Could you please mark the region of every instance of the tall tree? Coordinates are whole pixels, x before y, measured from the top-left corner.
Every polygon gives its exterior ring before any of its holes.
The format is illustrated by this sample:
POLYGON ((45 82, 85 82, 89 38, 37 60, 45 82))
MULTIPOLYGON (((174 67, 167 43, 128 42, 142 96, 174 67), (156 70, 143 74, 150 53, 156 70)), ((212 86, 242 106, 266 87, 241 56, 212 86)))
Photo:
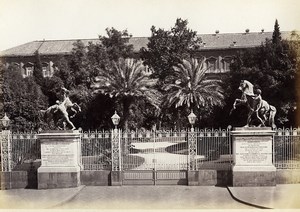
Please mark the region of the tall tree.
POLYGON ((39 52, 38 53, 38 49, 35 53, 35 58, 33 74, 34 79, 38 85, 43 86, 44 80, 44 79, 42 71, 42 64, 39 52))
POLYGON ((41 90, 39 84, 38 86, 33 77, 23 78, 20 71, 19 67, 15 66, 10 66, 4 70, 4 83, 3 87, 4 103, 4 110, 8 115, 12 121, 12 129, 15 130, 25 131, 30 130, 37 130, 40 126, 41 123, 38 116, 38 111, 47 107, 47 98, 43 94, 41 90))
POLYGON ((233 96, 238 97, 237 89, 240 81, 244 79, 248 80, 254 84, 256 88, 260 88, 262 91, 262 97, 277 108, 276 122, 278 126, 289 126, 294 124, 289 117, 289 113, 294 113, 293 110, 296 100, 296 94, 295 89, 296 83, 297 65, 297 61, 296 54, 293 53, 294 46, 289 44, 289 42, 281 39, 278 22, 276 19, 274 30, 273 39, 271 40, 267 40, 264 44, 257 48, 245 52, 238 56, 231 66, 230 79, 231 91, 227 91, 233 96))
POLYGON ((3 94, 4 78, 4 73, 5 67, 1 60, 0 61, 0 117, 2 118, 4 115, 4 98, 3 94))
POLYGON ((71 88, 73 85, 73 78, 72 73, 70 69, 69 60, 71 60, 65 57, 61 57, 56 64, 55 64, 57 68, 54 73, 53 76, 61 79, 63 83, 66 88, 71 88))
POLYGON ((204 59, 199 60, 195 59, 191 59, 187 60, 184 59, 181 63, 173 67, 174 75, 169 77, 170 78, 163 88, 166 92, 165 91, 164 101, 167 107, 173 107, 178 108, 184 106, 195 111, 200 109, 203 111, 211 111, 214 106, 224 106, 224 96, 222 87, 220 85, 222 81, 215 79, 211 79, 206 76, 205 73, 207 69, 204 67, 205 61, 204 59))
POLYGON ((126 59, 120 58, 117 62, 113 61, 107 70, 100 70, 100 72, 96 79, 96 83, 94 86, 96 93, 101 93, 108 96, 112 98, 116 98, 122 105, 123 109, 122 120, 123 126, 127 129, 129 128, 128 123, 130 116, 130 110, 137 99, 138 100, 145 100, 150 103, 158 109, 160 102, 160 94, 154 87, 157 81, 156 79, 150 79, 149 75, 146 71, 146 67, 143 65, 141 61, 136 61, 133 59, 126 59))
POLYGON ((272 37, 272 42, 273 44, 277 44, 281 42, 281 34, 280 29, 277 18, 275 21, 273 34, 272 37))
POLYGON ((116 29, 112 27, 113 28, 106 28, 107 36, 99 36, 99 40, 101 41, 101 45, 106 48, 105 49, 109 59, 112 60, 116 61, 121 57, 125 58, 134 56, 133 55, 133 45, 129 43, 129 39, 133 36, 129 34, 127 30, 119 31, 116 29))
POLYGON ((73 44, 74 46, 72 50, 69 65, 71 71, 72 83, 69 88, 75 87, 79 85, 84 84, 88 87, 90 84, 91 80, 90 75, 90 71, 88 65, 89 62, 87 56, 87 48, 82 41, 79 40, 73 44))
MULTIPOLYGON (((48 77, 44 79, 44 83, 42 89, 43 93, 48 97, 48 106, 55 105, 57 100, 61 100, 60 94, 61 92, 61 87, 65 86, 63 82, 60 78, 56 76, 51 76, 53 77, 48 77)), ((44 109, 46 109, 45 107, 44 109)))
POLYGON ((154 72, 154 76, 159 78, 163 83, 168 75, 172 74, 173 70, 172 67, 180 63, 182 59, 192 57, 195 52, 199 47, 201 42, 201 39, 197 37, 197 32, 187 28, 188 22, 189 21, 178 18, 176 21, 175 26, 170 29, 171 30, 157 29, 153 25, 151 29, 152 34, 147 45, 147 48, 141 48, 141 56, 144 61, 144 64, 149 66, 154 72))

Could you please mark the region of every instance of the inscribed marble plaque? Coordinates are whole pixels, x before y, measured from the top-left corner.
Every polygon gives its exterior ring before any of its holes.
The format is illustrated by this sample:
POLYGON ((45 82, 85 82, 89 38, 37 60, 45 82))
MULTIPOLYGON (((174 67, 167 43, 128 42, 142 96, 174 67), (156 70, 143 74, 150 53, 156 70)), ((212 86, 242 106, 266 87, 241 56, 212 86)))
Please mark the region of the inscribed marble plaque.
POLYGON ((41 153, 42 165, 45 166, 72 166, 74 163, 74 154, 72 150, 72 144, 73 143, 56 141, 57 142, 53 142, 41 145, 41 153))
POLYGON ((260 137, 236 137, 236 151, 235 149, 236 157, 236 165, 271 165, 272 163, 272 140, 270 140, 271 137, 262 136, 260 137))

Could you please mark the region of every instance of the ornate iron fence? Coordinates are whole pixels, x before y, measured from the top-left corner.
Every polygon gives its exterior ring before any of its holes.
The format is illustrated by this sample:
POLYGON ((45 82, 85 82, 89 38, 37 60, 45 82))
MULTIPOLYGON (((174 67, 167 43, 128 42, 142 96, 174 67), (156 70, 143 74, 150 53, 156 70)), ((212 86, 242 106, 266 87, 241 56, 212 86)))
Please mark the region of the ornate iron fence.
POLYGON ((230 132, 229 130, 215 130, 203 129, 205 130, 185 131, 171 131, 166 130, 162 131, 149 131, 145 130, 127 131, 121 132, 120 139, 121 156, 120 158, 121 170, 125 171, 128 170, 183 170, 214 169, 227 170, 231 168, 232 162, 230 132))
MULTIPOLYGON (((151 131, 141 130, 120 132, 120 146, 121 153, 120 162, 122 170, 149 170, 154 168, 159 170, 187 170, 192 163, 195 164, 194 170, 205 169, 230 169, 232 165, 232 144, 229 130, 215 129, 195 129, 193 136, 195 142, 194 146, 196 150, 193 157, 189 157, 191 153, 189 146, 188 140, 192 132, 188 131, 151 131)), ((85 170, 111 170, 112 148, 112 133, 109 131, 91 131, 87 132, 82 132, 81 141, 81 156, 82 164, 85 170)), ((8 153, 8 149, 3 147, 7 143, 1 143, 2 171, 5 164, 3 163, 8 163, 12 170, 26 170, 33 161, 37 167, 40 163, 40 144, 35 132, 29 133, 12 133, 11 136, 9 148, 10 153, 9 162, 5 160, 4 156, 8 153)), ((283 129, 277 129, 274 137, 273 150, 273 163, 277 169, 300 169, 300 128, 287 128, 283 129)))
POLYGON ((154 131, 142 130, 138 130, 134 131, 123 131, 121 134, 121 146, 122 170, 187 170, 188 163, 187 132, 185 131, 158 130, 154 131))
POLYGON ((41 158, 40 143, 36 136, 37 134, 33 132, 25 133, 21 133, 17 132, 10 135, 12 136, 11 143, 11 162, 12 170, 28 170, 28 169, 32 163, 37 163, 37 167, 41 162, 40 161, 41 158))
POLYGON ((81 138, 81 160, 84 170, 111 170, 111 132, 107 131, 90 131, 86 132, 83 132, 81 138))
POLYGON ((273 160, 274 164, 277 169, 300 169, 300 128, 285 128, 281 129, 277 129, 273 140, 274 141, 273 148, 273 155, 274 153, 273 160))
POLYGON ((197 155, 198 159, 196 161, 197 165, 197 169, 211 169, 226 170, 230 170, 233 162, 231 141, 230 130, 218 129, 195 129, 196 145, 197 155))

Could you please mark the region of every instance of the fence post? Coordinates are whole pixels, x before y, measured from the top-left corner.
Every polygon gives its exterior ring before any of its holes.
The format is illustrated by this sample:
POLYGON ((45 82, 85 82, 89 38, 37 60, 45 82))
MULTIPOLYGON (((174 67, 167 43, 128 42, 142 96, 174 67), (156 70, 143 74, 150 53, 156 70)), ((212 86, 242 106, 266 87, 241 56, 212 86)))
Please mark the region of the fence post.
POLYGON ((117 186, 122 184, 121 167, 121 151, 120 138, 121 130, 115 129, 113 131, 112 129, 112 134, 111 138, 112 138, 111 142, 112 146, 112 164, 111 181, 111 185, 113 186, 117 186))
POLYGON ((12 160, 11 154, 12 150, 11 142, 12 138, 11 137, 11 131, 9 130, 3 130, 1 133, 1 138, 0 136, 1 144, 1 171, 4 172, 10 172, 12 167, 11 159, 12 160))
POLYGON ((188 144, 189 156, 189 160, 188 169, 191 171, 196 171, 197 169, 197 164, 196 157, 197 151, 196 138, 196 134, 193 127, 191 130, 188 134, 188 144))
POLYGON ((84 170, 84 168, 82 156, 82 149, 83 137, 83 133, 82 128, 79 128, 78 130, 80 134, 80 142, 78 144, 78 153, 79 157, 78 160, 78 164, 81 170, 84 170))
POLYGON ((199 174, 197 170, 197 160, 196 162, 197 147, 196 134, 193 127, 192 127, 190 132, 187 133, 188 137, 188 185, 190 186, 199 185, 199 181, 198 180, 199 174))
POLYGON ((12 155, 11 157, 12 149, 11 143, 12 139, 12 135, 10 130, 3 130, 0 135, 1 149, 1 172, 2 170, 1 177, 1 189, 10 189, 12 188, 11 181, 12 160, 12 155))

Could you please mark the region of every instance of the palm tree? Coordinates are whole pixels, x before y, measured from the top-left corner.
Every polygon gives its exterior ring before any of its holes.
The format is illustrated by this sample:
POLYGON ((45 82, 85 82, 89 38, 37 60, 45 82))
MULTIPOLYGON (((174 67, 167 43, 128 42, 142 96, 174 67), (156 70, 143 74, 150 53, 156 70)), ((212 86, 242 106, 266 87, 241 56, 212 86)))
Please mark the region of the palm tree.
POLYGON ((103 94, 108 95, 112 98, 115 97, 120 100, 123 105, 123 122, 125 129, 128 129, 128 120, 130 113, 130 108, 135 101, 141 99, 145 100, 158 109, 160 104, 160 93, 153 87, 157 84, 157 79, 152 79, 148 76, 151 75, 146 71, 146 67, 142 63, 142 61, 137 61, 133 59, 126 59, 120 58, 117 62, 113 61, 106 70, 99 70, 100 74, 96 77, 94 86, 93 87, 95 92, 99 92, 103 94))
POLYGON ((205 73, 208 68, 205 68, 205 59, 192 59, 188 60, 184 60, 178 65, 173 67, 174 71, 174 75, 169 78, 171 78, 168 82, 163 88, 166 92, 165 99, 166 106, 175 106, 175 108, 185 105, 189 108, 193 109, 195 107, 199 108, 202 106, 223 106, 224 102, 224 96, 223 91, 220 85, 221 81, 216 79, 210 79, 206 77, 205 73))

